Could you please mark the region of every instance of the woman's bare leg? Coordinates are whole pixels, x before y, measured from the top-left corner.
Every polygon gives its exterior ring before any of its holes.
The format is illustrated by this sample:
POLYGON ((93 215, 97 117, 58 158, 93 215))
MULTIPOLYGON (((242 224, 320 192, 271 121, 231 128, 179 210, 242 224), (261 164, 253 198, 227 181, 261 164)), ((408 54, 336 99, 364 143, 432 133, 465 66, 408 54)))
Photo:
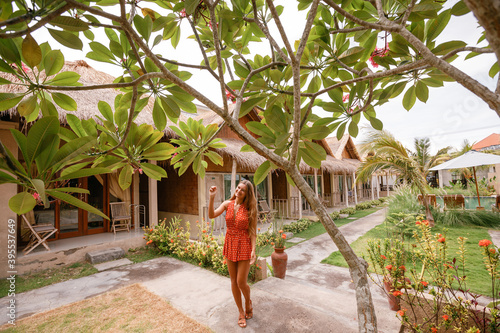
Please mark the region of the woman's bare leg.
POLYGON ((234 299, 239 311, 240 315, 244 314, 244 312, 242 304, 241 292, 237 281, 240 262, 235 262, 228 260, 227 259, 227 264, 231 282, 231 288, 233 296, 234 299))
POLYGON ((245 299, 245 307, 248 311, 250 308, 250 288, 247 282, 249 272, 250 268, 250 260, 243 260, 245 261, 240 261, 238 262, 237 271, 237 284, 239 289, 242 292, 245 299))

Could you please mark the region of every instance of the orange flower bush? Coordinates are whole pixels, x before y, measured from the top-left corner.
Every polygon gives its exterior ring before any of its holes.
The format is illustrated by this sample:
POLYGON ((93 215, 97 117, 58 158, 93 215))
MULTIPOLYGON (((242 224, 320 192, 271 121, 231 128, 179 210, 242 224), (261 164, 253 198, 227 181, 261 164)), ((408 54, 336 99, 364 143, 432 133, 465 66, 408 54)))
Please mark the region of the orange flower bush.
MULTIPOLYGON (((467 280, 465 274, 467 237, 458 237, 458 256, 451 260, 447 257, 448 243, 445 232, 433 234, 428 222, 419 217, 413 224, 417 227, 412 238, 415 242, 411 244, 405 243, 404 238, 392 237, 376 241, 369 241, 368 258, 369 264, 376 275, 371 275, 373 281, 382 288, 384 288, 382 281, 386 282, 385 290, 391 297, 395 297, 401 300, 407 309, 398 311, 397 314, 407 332, 435 332, 447 330, 461 332, 497 332, 500 325, 500 314, 494 298, 493 302, 494 306, 489 310, 479 307, 477 300, 479 295, 472 294, 466 284, 467 280), (387 288, 387 280, 391 283, 391 288, 387 288), (423 315, 416 316, 417 311, 423 315)), ((491 277, 493 298, 498 292, 496 283, 500 280, 498 270, 500 254, 489 239, 480 240, 478 246, 482 248, 485 267, 491 277)))

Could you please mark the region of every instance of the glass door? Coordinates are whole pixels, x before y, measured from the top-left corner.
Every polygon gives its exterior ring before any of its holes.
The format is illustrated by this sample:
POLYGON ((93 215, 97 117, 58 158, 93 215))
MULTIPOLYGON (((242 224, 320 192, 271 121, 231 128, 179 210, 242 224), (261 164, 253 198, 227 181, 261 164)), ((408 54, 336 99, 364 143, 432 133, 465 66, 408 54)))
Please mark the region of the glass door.
MULTIPOLYGON (((59 208, 59 220, 56 219, 56 226, 60 230, 59 234, 59 238, 66 238, 105 232, 108 227, 108 220, 98 215, 76 207, 70 204, 63 202, 58 202, 59 208)), ((70 180, 66 185, 68 187, 77 187, 89 190, 90 194, 80 193, 73 193, 74 197, 79 199, 98 209, 109 216, 109 196, 107 188, 107 177, 105 175, 96 177, 92 176, 84 178, 70 180)))

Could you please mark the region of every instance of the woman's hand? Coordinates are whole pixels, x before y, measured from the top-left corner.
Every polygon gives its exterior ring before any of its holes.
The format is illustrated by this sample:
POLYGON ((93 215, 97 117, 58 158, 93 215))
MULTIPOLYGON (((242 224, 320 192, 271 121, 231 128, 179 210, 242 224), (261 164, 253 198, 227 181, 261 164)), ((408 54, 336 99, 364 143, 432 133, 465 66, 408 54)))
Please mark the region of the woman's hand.
POLYGON ((217 187, 215 186, 211 186, 209 189, 209 193, 210 197, 215 197, 215 196, 217 192, 217 187))
POLYGON ((257 258, 256 257, 255 250, 252 250, 251 255, 250 261, 250 265, 253 265, 255 263, 257 258))

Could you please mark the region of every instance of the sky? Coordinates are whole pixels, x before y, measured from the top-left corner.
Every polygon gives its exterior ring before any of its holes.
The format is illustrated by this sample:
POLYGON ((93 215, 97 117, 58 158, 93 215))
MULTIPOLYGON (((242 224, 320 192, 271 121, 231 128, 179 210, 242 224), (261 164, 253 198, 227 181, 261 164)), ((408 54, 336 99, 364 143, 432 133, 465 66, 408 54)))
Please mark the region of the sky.
MULTIPOLYGON (((412 149, 415 138, 429 137, 431 144, 431 150, 434 154, 438 149, 448 146, 458 149, 466 138, 471 143, 477 142, 493 133, 500 133, 500 118, 487 104, 456 82, 446 82, 444 87, 429 88, 429 100, 425 104, 418 100, 409 112, 404 109, 401 102, 403 94, 380 107, 376 108, 377 116, 384 124, 384 129, 391 133, 408 148, 412 149)), ((453 17, 449 24, 440 37, 441 41, 450 40, 463 40, 474 47, 480 35, 476 19, 470 13, 461 17, 453 17)), ((495 59, 493 55, 477 56, 464 62, 462 56, 452 63, 494 91, 498 77, 490 78, 488 72, 495 59)), ((181 61, 186 63, 199 64, 200 60, 199 50, 186 37, 192 34, 189 29, 185 29, 182 34, 181 41, 177 49, 170 48, 154 51, 162 52, 164 57, 181 61)), ((291 41, 300 38, 305 21, 304 12, 297 12, 296 6, 286 5, 282 16, 285 29, 291 41)), ((219 105, 222 104, 218 83, 208 74, 194 70, 192 79, 187 82, 211 98, 219 105)), ((83 53, 72 50, 51 42, 53 50, 60 47, 67 60, 84 60, 97 69, 115 76, 122 74, 120 68, 104 63, 98 63, 82 56, 91 50, 85 44, 83 53)), ((254 45, 252 50, 268 53, 269 47, 266 42, 259 45, 254 45)), ((353 141, 358 144, 362 141, 367 130, 361 128, 359 134, 353 141)), ((40 44, 49 38, 45 34, 33 34, 40 44)), ((361 121, 361 126, 368 126, 368 122, 361 121)), ((315 112, 320 116, 328 114, 321 112, 315 112)), ((186 21, 182 28, 188 28, 186 21)), ((287 3, 283 0, 278 2, 287 3)))

